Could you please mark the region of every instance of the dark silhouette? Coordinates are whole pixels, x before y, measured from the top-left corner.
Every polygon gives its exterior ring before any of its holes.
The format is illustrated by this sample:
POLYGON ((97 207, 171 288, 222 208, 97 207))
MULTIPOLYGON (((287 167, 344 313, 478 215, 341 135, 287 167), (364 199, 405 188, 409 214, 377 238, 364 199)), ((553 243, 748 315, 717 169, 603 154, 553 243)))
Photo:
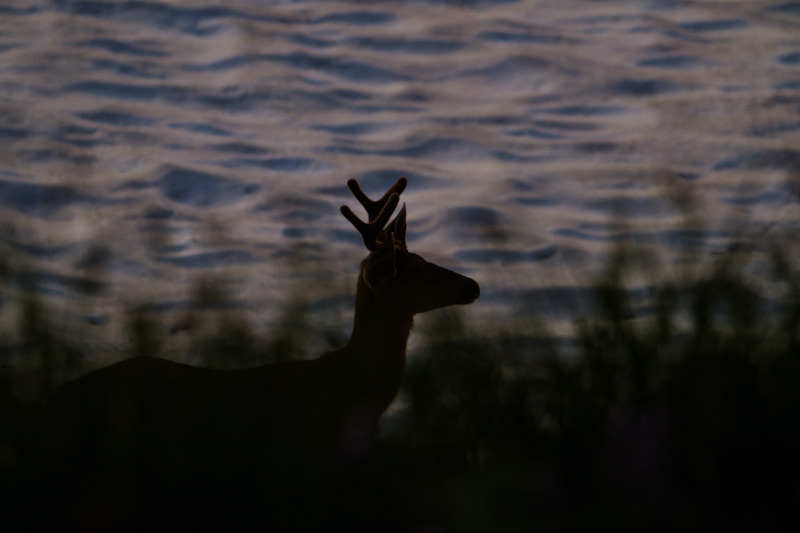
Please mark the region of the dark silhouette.
POLYGON ((387 224, 408 181, 401 177, 378 202, 370 200, 353 179, 347 185, 368 213, 369 223, 362 222, 344 205, 341 212, 356 227, 370 253, 362 263, 357 288, 354 328, 347 346, 313 360, 288 362, 238 370, 211 370, 144 356, 125 360, 89 374, 62 387, 50 400, 30 460, 32 488, 20 515, 33 528, 108 531, 167 529, 268 527, 276 531, 310 529, 332 522, 347 529, 391 529, 391 524, 381 524, 378 510, 371 514, 359 500, 369 489, 365 469, 378 421, 399 390, 405 363, 406 345, 415 314, 451 305, 471 303, 479 297, 479 285, 473 280, 430 263, 405 248, 405 207, 387 224))

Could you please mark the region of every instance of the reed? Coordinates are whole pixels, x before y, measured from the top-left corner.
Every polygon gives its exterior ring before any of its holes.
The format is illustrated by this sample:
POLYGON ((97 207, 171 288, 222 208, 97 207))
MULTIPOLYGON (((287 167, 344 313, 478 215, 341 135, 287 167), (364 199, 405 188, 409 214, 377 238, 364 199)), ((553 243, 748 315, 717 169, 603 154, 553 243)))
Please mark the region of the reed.
MULTIPOLYGON (((403 531, 433 522, 448 531, 556 529, 619 528, 771 530, 799 520, 794 512, 800 500, 800 290, 800 269, 789 237, 776 238, 771 242, 740 242, 691 270, 652 268, 646 304, 632 300, 624 281, 637 265, 630 247, 619 245, 593 289, 592 311, 575 322, 575 353, 565 353, 556 337, 539 323, 524 335, 480 331, 455 309, 437 311, 418 331, 424 340, 408 362, 397 410, 384 422, 370 466, 370 490, 362 492, 360 504, 403 531), (751 274, 755 248, 767 251, 769 269, 761 279, 751 274)), ((11 503, 22 480, 14 477, 13 467, 25 442, 26 416, 34 410, 39 398, 15 393, 32 378, 41 396, 54 388, 53 376, 76 370, 83 358, 54 325, 57 320, 33 291, 25 289, 25 276, 4 268, 2 280, 7 294, 14 294, 21 311, 14 342, 1 344, 3 361, 26 361, 20 368, 4 362, 0 383, 0 464, 3 476, 0 498, 11 503)), ((303 305, 289 302, 281 330, 269 341, 229 311, 219 311, 216 329, 191 332, 205 337, 196 344, 211 353, 237 346, 260 354, 268 345, 280 347, 282 361, 305 357, 301 337, 310 320, 303 305)), ((127 345, 118 347, 120 353, 160 352, 163 332, 144 307, 132 310, 127 345)))

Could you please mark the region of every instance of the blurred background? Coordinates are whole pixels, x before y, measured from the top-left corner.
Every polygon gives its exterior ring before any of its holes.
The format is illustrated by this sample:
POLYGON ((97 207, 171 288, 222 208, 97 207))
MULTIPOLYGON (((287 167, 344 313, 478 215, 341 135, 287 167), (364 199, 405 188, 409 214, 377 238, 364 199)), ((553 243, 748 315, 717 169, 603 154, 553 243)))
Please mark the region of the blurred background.
POLYGON ((800 3, 765 0, 269 1, 16 0, 0 2, 0 415, 7 422, 0 436, 0 470, 12 468, 22 412, 68 379, 130 355, 146 353, 221 369, 313 356, 343 344, 349 337, 358 264, 366 254, 359 236, 337 210, 341 204, 356 205, 344 182, 356 177, 369 195, 380 195, 401 175, 408 177, 408 247, 427 259, 477 279, 483 293, 476 305, 421 316, 411 340, 405 390, 384 419, 376 478, 402 506, 411 526, 430 522, 445 530, 470 531, 642 526, 764 528, 800 503, 799 467, 800 287, 796 245, 800 188, 800 3))

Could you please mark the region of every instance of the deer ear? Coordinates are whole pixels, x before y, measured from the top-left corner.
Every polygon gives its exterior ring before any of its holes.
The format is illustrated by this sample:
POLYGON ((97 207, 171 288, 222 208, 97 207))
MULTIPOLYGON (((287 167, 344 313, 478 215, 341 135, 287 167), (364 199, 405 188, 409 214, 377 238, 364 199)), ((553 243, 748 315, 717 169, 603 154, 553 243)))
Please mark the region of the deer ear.
POLYGON ((364 278, 367 284, 371 287, 382 280, 395 277, 397 272, 395 260, 396 258, 394 235, 390 234, 371 254, 367 262, 364 272, 364 278))
POLYGON ((387 230, 393 233, 396 240, 398 242, 404 247, 406 246, 406 207, 404 203, 402 208, 394 219, 389 225, 387 230))

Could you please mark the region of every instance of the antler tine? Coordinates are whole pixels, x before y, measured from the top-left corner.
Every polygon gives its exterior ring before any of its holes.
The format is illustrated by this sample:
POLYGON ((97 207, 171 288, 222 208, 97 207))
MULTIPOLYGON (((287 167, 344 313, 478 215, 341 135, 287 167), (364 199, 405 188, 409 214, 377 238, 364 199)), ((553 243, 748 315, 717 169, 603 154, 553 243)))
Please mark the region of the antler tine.
POLYGON ((348 180, 347 184, 353 194, 366 210, 368 215, 369 221, 375 220, 382 210, 393 194, 401 195, 407 184, 407 179, 401 176, 392 187, 378 200, 374 201, 367 197, 355 179, 348 180))
POLYGON ((406 247, 406 206, 404 202, 402 207, 394 219, 389 224, 386 229, 387 232, 393 234, 395 239, 405 247, 406 247))
POLYGON ((341 213, 349 220, 362 236, 365 245, 368 250, 373 251, 377 246, 377 239, 387 222, 399 202, 399 193, 393 192, 388 198, 385 204, 375 218, 368 223, 364 222, 357 217, 348 206, 341 206, 341 213))

